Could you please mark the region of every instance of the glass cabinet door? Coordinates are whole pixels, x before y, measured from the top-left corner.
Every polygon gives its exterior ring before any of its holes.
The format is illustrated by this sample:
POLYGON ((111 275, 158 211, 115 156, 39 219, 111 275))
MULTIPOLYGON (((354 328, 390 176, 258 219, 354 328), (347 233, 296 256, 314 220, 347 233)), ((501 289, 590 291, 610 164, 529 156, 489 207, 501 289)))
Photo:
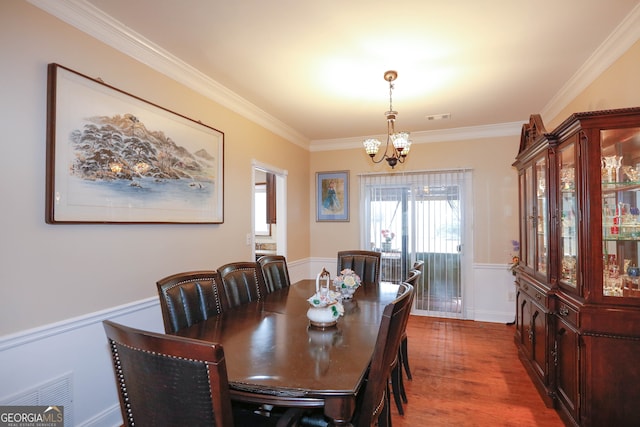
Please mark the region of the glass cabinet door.
POLYGON ((576 187, 576 164, 575 143, 570 143, 561 148, 559 153, 560 173, 559 204, 561 217, 560 220, 560 238, 558 250, 561 257, 560 282, 563 284, 573 288, 577 288, 578 236, 578 226, 576 187))
POLYGON ((534 175, 533 166, 528 166, 525 171, 525 199, 526 211, 525 246, 524 260, 527 267, 534 269, 535 263, 535 227, 536 221, 534 197, 534 175))
POLYGON ((603 296, 640 298, 639 282, 640 278, 640 218, 640 128, 602 130, 600 133, 602 162, 601 174, 602 190, 602 205, 603 275, 603 296))
POLYGON ((548 200, 547 177, 547 161, 544 157, 534 161, 531 165, 527 166, 520 175, 520 184, 521 191, 520 208, 524 215, 521 222, 521 261, 527 268, 547 276, 549 235, 548 230, 548 200))
POLYGON ((525 194, 526 190, 526 174, 523 170, 519 174, 519 199, 520 207, 519 205, 520 219, 519 223, 520 227, 520 231, 519 235, 520 239, 520 264, 525 265, 527 257, 526 245, 527 237, 527 222, 526 218, 528 214, 527 211, 527 205, 528 205, 525 194))
POLYGON ((536 230, 536 270, 546 275, 548 262, 548 216, 547 209, 548 205, 546 171, 547 167, 546 159, 542 158, 535 163, 536 187, 536 230))

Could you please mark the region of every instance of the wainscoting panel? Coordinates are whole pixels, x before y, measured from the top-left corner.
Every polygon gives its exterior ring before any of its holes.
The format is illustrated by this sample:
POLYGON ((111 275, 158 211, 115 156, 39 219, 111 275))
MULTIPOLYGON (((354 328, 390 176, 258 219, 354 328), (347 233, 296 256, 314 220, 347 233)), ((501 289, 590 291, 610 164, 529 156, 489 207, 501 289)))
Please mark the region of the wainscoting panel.
MULTIPOLYGON (((58 378, 67 377, 72 379, 71 407, 65 406, 65 411, 73 415, 65 427, 80 426, 93 426, 100 427, 121 425, 121 419, 112 366, 106 338, 101 322, 107 318, 133 327, 160 332, 164 330, 157 296, 148 299, 110 309, 0 338, 0 404, 7 404, 58 378)), ((47 406, 47 401, 39 403, 47 406)))
POLYGON ((472 284, 473 290, 473 312, 470 319, 480 321, 502 323, 514 322, 515 318, 515 292, 514 277, 508 269, 507 264, 474 264, 472 284))

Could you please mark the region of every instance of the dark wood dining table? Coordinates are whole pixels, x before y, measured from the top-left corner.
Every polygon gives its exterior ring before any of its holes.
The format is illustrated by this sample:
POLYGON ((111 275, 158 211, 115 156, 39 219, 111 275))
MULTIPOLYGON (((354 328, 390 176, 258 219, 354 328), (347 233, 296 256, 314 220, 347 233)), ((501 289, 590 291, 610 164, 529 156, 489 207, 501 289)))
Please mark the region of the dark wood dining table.
POLYGON ((357 393, 362 386, 375 344, 384 306, 396 298, 398 285, 388 283, 366 284, 358 288, 352 301, 344 301, 345 312, 334 327, 323 329, 311 328, 306 313, 310 306, 307 299, 315 293, 315 280, 303 280, 288 287, 268 294, 261 300, 245 304, 177 332, 178 335, 222 344, 224 349, 231 396, 236 401, 291 407, 322 407, 326 417, 335 425, 348 425, 353 417, 357 393))

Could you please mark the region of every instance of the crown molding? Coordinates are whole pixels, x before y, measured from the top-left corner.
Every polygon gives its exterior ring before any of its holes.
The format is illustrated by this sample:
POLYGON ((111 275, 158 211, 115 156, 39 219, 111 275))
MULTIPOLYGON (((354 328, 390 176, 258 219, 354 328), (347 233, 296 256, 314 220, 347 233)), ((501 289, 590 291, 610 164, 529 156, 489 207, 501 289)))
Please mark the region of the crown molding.
MULTIPOLYGON (((359 148, 364 137, 309 141, 305 136, 168 52, 83 0, 28 0, 28 2, 91 36, 231 110, 301 147, 313 151, 320 151, 359 148)), ((635 43, 640 39, 640 3, 618 26, 541 111, 542 116, 553 118, 635 43)), ((473 139, 520 134, 522 122, 512 123, 417 132, 412 133, 413 143, 423 143, 473 139)))
POLYGON ((84 0, 28 0, 28 2, 85 33, 199 93, 219 104, 235 112, 295 144, 305 149, 309 149, 309 140, 305 136, 204 74, 111 17, 84 0))
MULTIPOLYGON (((413 145, 418 144, 476 139, 491 138, 507 136, 520 136, 522 127, 524 121, 520 122, 512 122, 497 124, 455 128, 447 129, 413 132, 411 134, 411 138, 413 145)), ((368 137, 356 137, 354 138, 326 139, 322 140, 312 140, 310 144, 310 152, 323 151, 342 150, 362 148, 362 141, 368 137)), ((371 136, 385 139, 387 136, 371 136)))
POLYGON ((560 114, 562 110, 602 74, 634 44, 640 39, 640 4, 638 4, 625 18, 607 38, 592 54, 587 60, 546 105, 541 111, 541 115, 550 120, 560 114))

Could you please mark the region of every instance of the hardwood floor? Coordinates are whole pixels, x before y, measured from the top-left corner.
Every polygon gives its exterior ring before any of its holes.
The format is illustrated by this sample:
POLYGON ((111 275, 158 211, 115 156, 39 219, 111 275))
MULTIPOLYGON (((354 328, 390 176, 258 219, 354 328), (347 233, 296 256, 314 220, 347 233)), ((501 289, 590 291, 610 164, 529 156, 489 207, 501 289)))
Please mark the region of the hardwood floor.
POLYGON ((552 427, 564 425, 554 409, 546 407, 517 356, 517 350, 513 341, 514 327, 503 324, 415 316, 411 316, 407 328, 410 364, 413 377, 412 381, 405 380, 408 402, 404 405, 405 415, 401 417, 392 401, 393 427, 436 426, 535 426, 552 427))

